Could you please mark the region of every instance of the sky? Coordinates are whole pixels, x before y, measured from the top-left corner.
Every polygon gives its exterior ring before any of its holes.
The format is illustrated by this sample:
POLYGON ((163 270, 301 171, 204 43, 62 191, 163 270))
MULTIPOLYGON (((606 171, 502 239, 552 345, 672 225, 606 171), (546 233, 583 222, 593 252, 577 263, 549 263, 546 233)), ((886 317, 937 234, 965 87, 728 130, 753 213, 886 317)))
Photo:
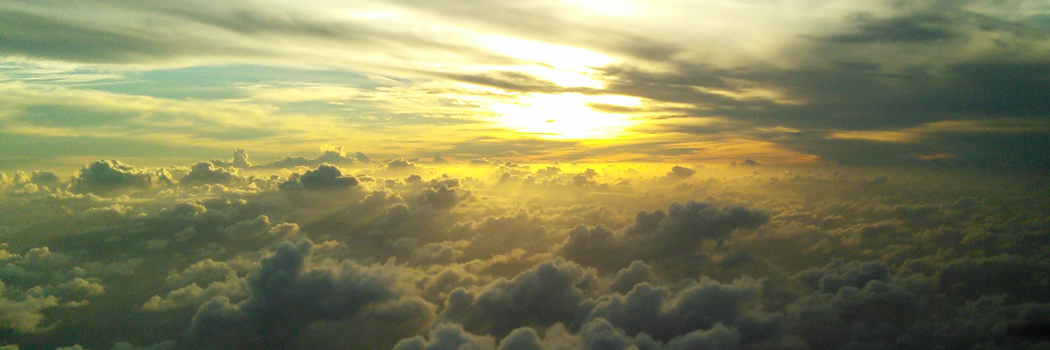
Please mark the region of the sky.
POLYGON ((749 159, 768 164, 826 163, 855 164, 950 163, 969 167, 1044 170, 1047 166, 1050 59, 1050 6, 1042 1, 601 1, 579 0, 514 2, 485 0, 449 1, 133 1, 93 0, 85 1, 3 1, 0 16, 0 74, 3 169, 46 168, 71 172, 88 161, 117 157, 148 166, 215 158, 242 147, 262 159, 312 155, 323 144, 357 150, 383 158, 502 159, 519 162, 578 161, 727 163, 749 159))
POLYGON ((512 350, 861 349, 1040 349, 1050 347, 1050 41, 1050 3, 1044 1, 610 0, 342 0, 256 1, 0 0, 0 350, 273 349, 512 350))

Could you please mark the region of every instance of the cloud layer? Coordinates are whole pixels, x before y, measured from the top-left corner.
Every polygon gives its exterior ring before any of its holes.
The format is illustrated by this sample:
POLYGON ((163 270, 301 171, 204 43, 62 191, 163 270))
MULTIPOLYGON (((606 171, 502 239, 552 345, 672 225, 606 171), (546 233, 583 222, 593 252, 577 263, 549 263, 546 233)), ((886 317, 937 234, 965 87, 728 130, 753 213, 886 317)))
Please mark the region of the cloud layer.
POLYGON ((139 167, 114 160, 92 161, 68 179, 43 171, 3 175, 0 215, 0 330, 6 346, 25 349, 238 348, 306 349, 329 348, 449 349, 561 349, 956 348, 977 346, 1007 349, 1046 345, 1050 297, 1044 284, 1050 271, 1045 252, 1047 219, 1043 177, 1017 175, 1006 178, 922 168, 883 170, 843 167, 774 167, 754 164, 720 167, 554 164, 533 165, 480 161, 467 165, 427 165, 401 159, 365 162, 358 157, 339 166, 323 162, 287 168, 249 164, 247 152, 238 149, 233 158, 160 168, 139 167))

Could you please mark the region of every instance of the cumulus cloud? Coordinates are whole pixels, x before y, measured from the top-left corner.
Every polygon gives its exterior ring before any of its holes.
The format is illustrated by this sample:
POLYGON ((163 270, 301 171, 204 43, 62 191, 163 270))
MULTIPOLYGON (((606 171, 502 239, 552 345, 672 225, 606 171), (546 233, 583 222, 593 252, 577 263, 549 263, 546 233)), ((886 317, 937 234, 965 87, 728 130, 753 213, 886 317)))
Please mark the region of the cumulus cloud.
POLYGON ((75 181, 87 187, 91 164, 72 178, 56 180, 39 172, 23 171, 8 178, 0 202, 0 332, 24 347, 144 348, 323 348, 436 349, 469 347, 481 349, 790 349, 986 347, 1019 348, 1044 345, 1050 298, 1046 290, 1046 229, 1044 180, 1014 174, 1002 180, 949 172, 764 166, 757 177, 751 169, 712 166, 675 181, 667 181, 667 168, 563 163, 535 165, 500 162, 466 167, 427 165, 407 174, 389 170, 389 161, 354 165, 353 175, 331 163, 293 171, 235 167, 227 163, 203 162, 192 168, 167 167, 182 177, 237 173, 237 180, 218 185, 214 179, 158 186, 160 173, 106 161, 105 172, 152 180, 141 187, 133 181, 103 191, 99 181, 86 193, 73 190, 75 181))
POLYGON ((666 175, 667 179, 676 180, 685 179, 690 177, 694 175, 696 171, 692 169, 679 166, 674 166, 666 175))
POLYGON ((273 254, 263 259, 258 269, 248 276, 247 287, 249 294, 246 300, 233 304, 227 296, 216 297, 203 304, 193 317, 187 330, 194 343, 205 348, 239 348, 278 347, 288 343, 297 333, 314 321, 331 320, 354 316, 369 305, 397 297, 395 272, 384 266, 368 267, 359 265, 351 261, 345 261, 327 266, 306 266, 313 246, 312 242, 304 240, 296 244, 289 242, 282 243, 273 254))
POLYGON ((171 182, 167 177, 157 177, 153 174, 133 167, 114 160, 100 160, 82 168, 72 182, 70 189, 76 192, 85 193, 91 192, 104 194, 123 189, 141 189, 166 182, 171 182))
POLYGON ((228 185, 240 180, 235 169, 229 169, 221 167, 216 167, 213 163, 207 162, 199 162, 191 167, 191 171, 179 180, 179 184, 186 185, 215 184, 224 184, 228 185))
POLYGON ((320 165, 315 169, 307 171, 301 175, 294 176, 285 183, 281 184, 282 188, 292 189, 301 188, 310 191, 352 188, 358 185, 358 180, 352 176, 347 175, 343 175, 341 170, 333 165, 325 163, 320 165))
POLYGON ((50 295, 42 296, 36 296, 33 290, 24 292, 10 291, 5 284, 0 283, 0 311, 2 311, 0 318, 0 326, 19 332, 26 333, 30 333, 39 332, 45 329, 42 323, 44 319, 43 311, 47 309, 59 306, 58 298, 50 295))
MULTIPOLYGON (((357 152, 349 156, 343 149, 343 147, 331 146, 326 145, 322 150, 321 155, 316 158, 312 159, 301 157, 288 157, 265 164, 255 166, 256 168, 263 169, 293 168, 302 167, 317 167, 324 164, 340 166, 353 166, 362 163, 370 163, 370 158, 362 152, 357 152)), ((235 157, 234 161, 236 162, 239 154, 243 155, 246 164, 247 155, 243 153, 243 150, 238 150, 239 153, 235 153, 235 157)))
POLYGON ((635 216, 635 224, 617 233, 602 226, 592 227, 578 226, 569 232, 567 239, 558 254, 586 263, 604 267, 625 265, 628 261, 638 259, 664 259, 692 253, 704 241, 715 241, 723 239, 737 229, 753 229, 767 222, 770 215, 761 211, 735 206, 720 208, 708 203, 690 201, 684 204, 675 203, 670 206, 667 211, 661 210, 650 212, 641 211, 635 216), (608 252, 617 252, 619 255, 609 255, 608 252))
POLYGON ((453 324, 444 324, 436 327, 429 332, 429 340, 420 336, 399 341, 394 348, 396 350, 456 350, 465 348, 470 349, 482 350, 495 348, 494 341, 491 337, 481 337, 465 332, 461 326, 453 324))
POLYGON ((518 327, 533 325, 547 326, 556 323, 573 322, 577 317, 579 304, 584 300, 583 288, 593 281, 593 272, 588 270, 577 264, 563 259, 556 259, 538 265, 510 279, 500 279, 475 292, 460 288, 451 292, 443 315, 466 325, 471 329, 481 330, 486 333, 505 334, 518 327))
POLYGON ((632 290, 623 296, 617 294, 603 297, 590 303, 588 318, 592 319, 603 318, 622 328, 630 335, 644 333, 661 340, 667 340, 701 329, 709 329, 717 324, 730 325, 741 321, 746 310, 745 306, 748 301, 756 299, 761 288, 757 281, 746 279, 739 279, 730 284, 723 284, 705 277, 696 282, 689 281, 685 288, 673 294, 668 288, 654 287, 647 283, 636 284, 632 290))

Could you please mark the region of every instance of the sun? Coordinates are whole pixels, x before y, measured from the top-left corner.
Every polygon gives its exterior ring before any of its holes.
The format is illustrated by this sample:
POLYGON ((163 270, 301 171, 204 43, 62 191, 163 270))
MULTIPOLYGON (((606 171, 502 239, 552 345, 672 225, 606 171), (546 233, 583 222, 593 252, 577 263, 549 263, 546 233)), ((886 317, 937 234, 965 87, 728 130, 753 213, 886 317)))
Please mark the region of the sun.
POLYGON ((620 95, 587 95, 576 93, 548 94, 531 93, 521 96, 515 103, 501 103, 490 105, 489 109, 496 113, 499 125, 516 132, 535 134, 554 139, 602 139, 615 138, 634 123, 628 114, 609 112, 596 109, 600 105, 616 107, 634 107, 640 105, 640 98, 620 95))

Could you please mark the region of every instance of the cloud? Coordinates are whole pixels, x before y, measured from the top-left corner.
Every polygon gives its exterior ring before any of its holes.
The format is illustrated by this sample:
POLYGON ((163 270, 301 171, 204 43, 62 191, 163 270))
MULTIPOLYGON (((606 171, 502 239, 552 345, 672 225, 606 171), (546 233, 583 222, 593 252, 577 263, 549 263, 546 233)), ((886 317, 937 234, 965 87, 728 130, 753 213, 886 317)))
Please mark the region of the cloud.
POLYGON ((692 169, 686 168, 679 166, 673 166, 671 172, 667 173, 666 177, 670 179, 674 179, 675 180, 688 178, 695 174, 696 171, 692 169))
POLYGON ((543 326, 574 321, 578 315, 578 305, 585 299, 581 287, 593 279, 592 272, 575 263, 561 259, 554 259, 540 264, 510 279, 500 279, 475 292, 460 288, 451 292, 443 315, 448 318, 459 322, 471 329, 481 330, 486 333, 505 334, 516 328, 529 325, 538 325, 543 326))
POLYGON ((885 281, 889 278, 887 265, 879 262, 868 262, 860 264, 854 262, 847 264, 840 259, 836 259, 820 269, 809 269, 794 277, 811 288, 815 288, 825 293, 835 293, 844 287, 850 286, 860 289, 872 281, 885 281))
POLYGON ((640 212, 636 215, 635 224, 618 233, 601 226, 593 227, 578 226, 569 232, 568 238, 560 249, 559 254, 584 263, 603 267, 620 266, 626 263, 625 259, 665 259, 692 253, 704 240, 721 240, 737 229, 753 229, 767 222, 770 215, 761 211, 732 206, 720 209, 708 203, 690 201, 684 204, 675 203, 668 207, 667 211, 640 212), (617 256, 610 256, 607 252, 617 252, 617 256))
POLYGON ((343 189, 356 187, 359 183, 357 179, 352 176, 347 175, 343 175, 340 169, 332 165, 326 163, 320 165, 315 169, 307 171, 301 175, 294 176, 280 186, 287 189, 301 188, 309 191, 343 189))
POLYGON ((307 261, 314 244, 305 240, 295 244, 288 242, 282 243, 273 254, 260 261, 260 267, 248 276, 248 298, 235 304, 225 297, 216 297, 201 305, 191 321, 187 331, 196 346, 207 348, 236 348, 277 347, 288 343, 297 333, 314 321, 333 320, 354 316, 368 305, 396 298, 398 293, 394 288, 396 273, 383 266, 365 267, 348 260, 333 265, 308 267, 307 261))
POLYGON ((818 293, 796 301, 789 309, 789 313, 798 319, 799 333, 810 346, 832 348, 850 345, 859 346, 863 344, 885 347, 900 339, 916 321, 917 316, 924 312, 922 304, 913 293, 899 286, 879 281, 874 281, 866 284, 863 288, 846 287, 833 294, 818 293))
POLYGON ((462 191, 455 189, 450 189, 445 185, 441 185, 440 187, 434 188, 428 188, 424 189, 420 199, 424 204, 436 210, 448 210, 453 208, 462 201, 469 197, 470 195, 469 191, 462 191))
POLYGON ((612 281, 609 289, 614 292, 625 294, 629 292, 637 285, 644 282, 648 282, 653 278, 652 273, 652 268, 640 260, 635 260, 626 268, 622 269, 616 273, 615 277, 612 281))
MULTIPOLYGON (((391 173, 387 161, 353 165, 352 187, 347 170, 330 164, 299 170, 236 167, 239 180, 221 185, 122 185, 115 190, 81 193, 70 190, 95 163, 71 177, 42 175, 36 184, 32 170, 13 173, 0 193, 0 316, 0 332, 20 347, 147 348, 428 348, 539 349, 842 348, 1030 347, 1044 345, 1048 305, 1046 252, 1045 179, 1022 173, 979 175, 941 168, 799 167, 773 164, 751 169, 712 165, 674 182, 664 180, 672 165, 570 163, 524 164, 504 161, 469 167, 429 164, 412 174, 391 173)), ((195 169, 170 165, 146 170, 105 160, 107 172, 157 178, 163 168, 183 179, 195 169)), ((234 172, 229 164, 196 163, 201 174, 234 172)))
POLYGON ((468 333, 463 330, 462 326, 451 324, 445 324, 434 328, 429 333, 429 340, 419 336, 412 338, 402 340, 393 348, 396 350, 455 350, 467 348, 481 350, 490 349, 494 349, 494 340, 490 337, 479 337, 468 333))
POLYGON ((101 160, 84 167, 72 181, 70 189, 75 192, 86 193, 90 192, 104 194, 125 189, 144 189, 154 185, 171 181, 165 177, 158 177, 150 173, 119 162, 114 160, 101 160))
POLYGON ((28 291, 21 293, 16 292, 16 299, 9 299, 5 296, 11 293, 5 285, 0 282, 0 293, 3 293, 4 297, 0 297, 0 311, 2 311, 0 318, 0 327, 1 327, 24 333, 33 333, 45 330, 40 326, 44 319, 43 311, 47 309, 54 308, 59 306, 58 298, 50 295, 44 296, 37 296, 33 295, 28 291))
POLYGON ((605 319, 623 329, 630 335, 645 333, 657 339, 666 341, 699 329, 710 329, 717 324, 733 324, 740 321, 744 316, 745 309, 744 305, 757 297, 761 288, 757 281, 745 279, 739 279, 730 284, 723 284, 705 277, 697 282, 691 282, 679 292, 672 294, 668 288, 655 288, 647 283, 636 284, 630 292, 623 296, 617 295, 606 296, 589 303, 588 319, 605 319))
POLYGON ((239 180, 236 169, 230 168, 216 167, 213 163, 207 162, 199 162, 191 167, 191 171, 179 180, 179 184, 186 185, 217 184, 223 184, 227 185, 239 180))
POLYGON ((873 18, 871 14, 861 13, 850 19, 856 22, 859 29, 857 33, 843 34, 836 34, 826 39, 834 42, 853 43, 872 43, 876 42, 899 43, 921 43, 954 39, 955 35, 949 30, 942 27, 949 20, 945 16, 936 14, 913 14, 906 16, 887 18, 873 18))
MULTIPOLYGON (((340 166, 353 166, 362 163, 370 163, 370 158, 363 153, 359 152, 353 155, 349 155, 340 147, 326 145, 322 150, 322 154, 314 159, 309 159, 302 157, 288 157, 265 164, 255 166, 256 168, 267 169, 291 168, 302 167, 316 167, 325 164, 340 166)), ((245 160, 248 155, 244 154, 245 160)), ((235 153, 235 162, 237 157, 235 153)))

